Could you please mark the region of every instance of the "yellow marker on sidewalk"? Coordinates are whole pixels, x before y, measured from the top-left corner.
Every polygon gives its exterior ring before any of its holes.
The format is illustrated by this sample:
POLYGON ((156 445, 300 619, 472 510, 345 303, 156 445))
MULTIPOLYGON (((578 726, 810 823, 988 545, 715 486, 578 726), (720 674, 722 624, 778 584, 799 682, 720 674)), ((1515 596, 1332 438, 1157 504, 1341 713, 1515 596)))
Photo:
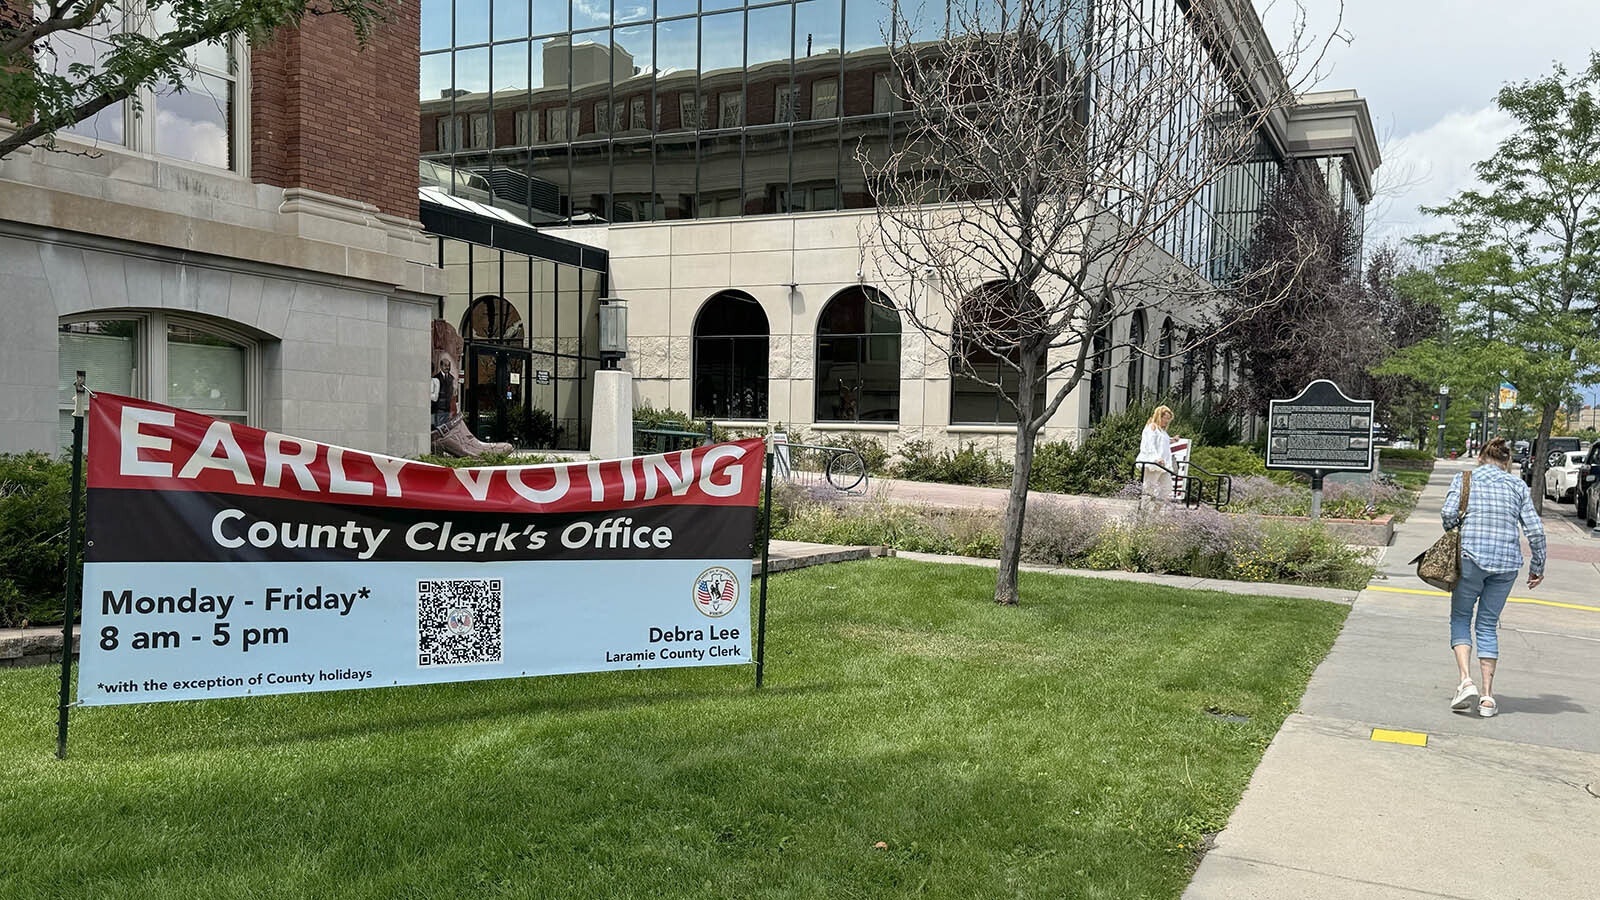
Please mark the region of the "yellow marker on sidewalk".
POLYGON ((1394 743, 1415 746, 1426 746, 1428 736, 1424 733, 1374 728, 1371 734, 1371 741, 1394 743))

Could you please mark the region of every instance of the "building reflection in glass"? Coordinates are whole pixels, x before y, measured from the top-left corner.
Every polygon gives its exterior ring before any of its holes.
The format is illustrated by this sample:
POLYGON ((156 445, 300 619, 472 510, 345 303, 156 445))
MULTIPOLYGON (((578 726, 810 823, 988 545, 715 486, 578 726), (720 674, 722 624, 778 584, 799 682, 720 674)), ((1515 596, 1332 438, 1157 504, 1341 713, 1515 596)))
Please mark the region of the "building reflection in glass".
MULTIPOLYGON (((873 203, 855 153, 888 153, 910 133, 886 46, 893 0, 782 0, 742 3, 732 0, 658 0, 654 3, 537 2, 529 6, 501 0, 423 0, 420 154, 489 183, 491 203, 534 223, 657 221, 861 208, 873 203)), ((1225 278, 1239 260, 1279 164, 1263 143, 1258 152, 1187 202, 1154 239, 1172 253, 1214 278, 1225 278)), ((981 27, 992 3, 950 7, 933 0, 905 12, 909 34, 894 39, 937 41, 948 27, 981 27)), ((1195 82, 1194 101, 1177 110, 1170 134, 1192 133, 1193 124, 1220 114, 1212 100, 1223 77, 1209 57, 1183 63, 1195 82)), ((1159 31, 1182 27, 1181 0, 1149 0, 1140 16, 1145 26, 1159 31)), ((972 198, 930 171, 930 200, 972 198)), ((1077 53, 1071 36, 1062 49, 1077 53)))

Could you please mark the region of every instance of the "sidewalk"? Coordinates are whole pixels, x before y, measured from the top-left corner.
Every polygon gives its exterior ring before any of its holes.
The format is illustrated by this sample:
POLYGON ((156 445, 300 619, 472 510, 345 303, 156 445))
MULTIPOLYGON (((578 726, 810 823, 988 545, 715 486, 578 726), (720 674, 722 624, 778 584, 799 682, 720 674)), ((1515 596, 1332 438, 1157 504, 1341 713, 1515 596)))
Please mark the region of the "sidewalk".
POLYGON ((1546 583, 1530 591, 1522 577, 1501 620, 1502 667, 1494 683, 1502 714, 1489 720, 1450 712, 1447 707, 1458 676, 1448 648, 1448 600, 1415 577, 1408 562, 1439 535, 1438 512, 1451 477, 1467 463, 1440 464, 1409 521, 1400 526, 1373 582, 1358 597, 1343 632, 1309 684, 1299 711, 1289 717, 1270 746, 1226 829, 1215 840, 1184 896, 1188 900, 1223 898, 1592 898, 1600 894, 1593 867, 1600 812, 1600 541, 1574 525, 1573 507, 1547 503, 1544 518, 1550 546, 1546 583), (1386 742, 1374 728, 1410 733, 1426 745, 1386 742))

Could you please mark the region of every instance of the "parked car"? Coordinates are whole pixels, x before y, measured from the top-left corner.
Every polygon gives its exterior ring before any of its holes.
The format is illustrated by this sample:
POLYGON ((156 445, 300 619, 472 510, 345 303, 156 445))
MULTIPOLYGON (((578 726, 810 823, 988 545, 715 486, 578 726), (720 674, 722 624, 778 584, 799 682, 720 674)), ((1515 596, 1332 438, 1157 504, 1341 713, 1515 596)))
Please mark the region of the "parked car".
POLYGON ((1596 523, 1596 505, 1600 498, 1600 441, 1591 446, 1584 455, 1576 481, 1577 490, 1575 499, 1577 516, 1592 528, 1596 523))
POLYGON ((1569 451, 1552 454, 1553 460, 1546 470, 1545 477, 1544 497, 1561 503, 1575 502, 1579 474, 1587 454, 1581 451, 1569 451))
MULTIPOLYGON (((1545 449, 1547 470, 1557 465, 1559 460, 1559 454, 1566 452, 1581 451, 1588 449, 1577 436, 1553 436, 1549 438, 1548 445, 1545 449)), ((1530 453, 1517 460, 1520 466, 1520 474, 1525 483, 1531 488, 1533 484, 1533 471, 1532 458, 1530 453)))

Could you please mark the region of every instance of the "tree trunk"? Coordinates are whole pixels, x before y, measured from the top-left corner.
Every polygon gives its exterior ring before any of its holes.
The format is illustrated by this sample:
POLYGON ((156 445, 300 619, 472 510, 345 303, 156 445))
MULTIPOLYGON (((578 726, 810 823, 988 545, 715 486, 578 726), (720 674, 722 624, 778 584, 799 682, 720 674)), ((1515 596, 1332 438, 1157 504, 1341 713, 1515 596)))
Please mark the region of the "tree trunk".
POLYGON ((1003 531, 994 601, 1002 605, 1015 605, 1019 603, 1018 581, 1024 521, 1029 487, 1029 476, 1037 438, 1037 430, 1025 421, 1018 426, 1013 476, 1003 517, 1003 531))
POLYGON ((1550 437, 1556 413, 1560 408, 1559 404, 1547 404, 1542 408, 1540 422, 1533 447, 1530 451, 1529 464, 1532 468, 1530 489, 1531 499, 1536 513, 1542 515, 1544 498, 1544 476, 1546 471, 1550 437))

